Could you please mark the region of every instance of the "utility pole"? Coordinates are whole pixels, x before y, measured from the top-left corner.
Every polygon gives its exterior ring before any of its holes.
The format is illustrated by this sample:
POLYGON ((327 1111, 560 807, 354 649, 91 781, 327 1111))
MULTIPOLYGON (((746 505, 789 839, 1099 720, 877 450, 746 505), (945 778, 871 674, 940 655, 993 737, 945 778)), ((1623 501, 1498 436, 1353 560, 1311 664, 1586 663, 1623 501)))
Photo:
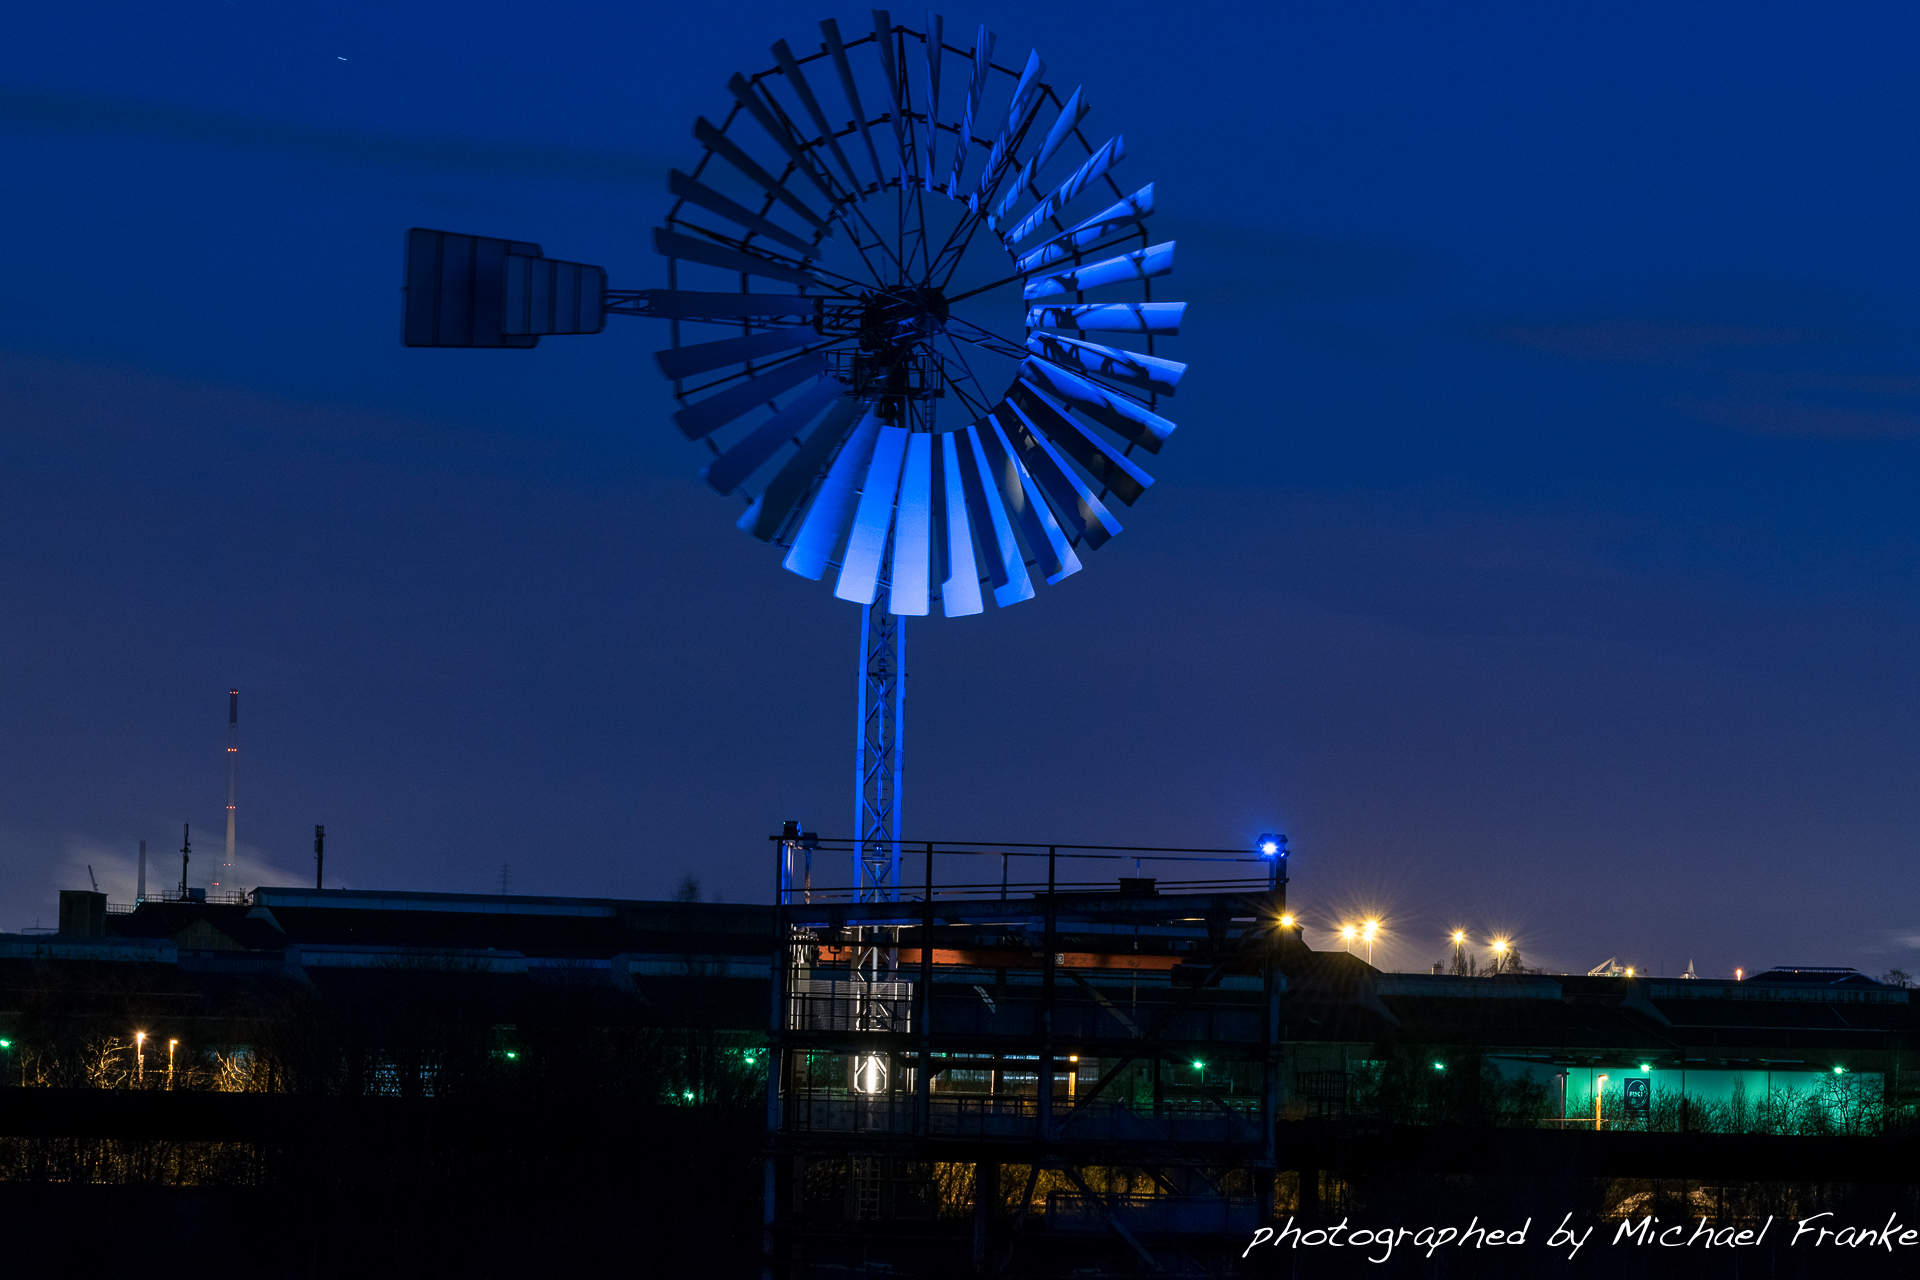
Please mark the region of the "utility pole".
POLYGON ((182 874, 179 896, 182 901, 187 900, 188 896, 187 884, 188 880, 188 868, 190 860, 190 824, 183 823, 182 874))
POLYGON ((316 890, 322 889, 323 885, 324 851, 324 826, 316 823, 314 847, 316 866, 316 890))
POLYGON ((146 841, 142 840, 139 844, 138 869, 136 903, 144 902, 146 897, 146 841))

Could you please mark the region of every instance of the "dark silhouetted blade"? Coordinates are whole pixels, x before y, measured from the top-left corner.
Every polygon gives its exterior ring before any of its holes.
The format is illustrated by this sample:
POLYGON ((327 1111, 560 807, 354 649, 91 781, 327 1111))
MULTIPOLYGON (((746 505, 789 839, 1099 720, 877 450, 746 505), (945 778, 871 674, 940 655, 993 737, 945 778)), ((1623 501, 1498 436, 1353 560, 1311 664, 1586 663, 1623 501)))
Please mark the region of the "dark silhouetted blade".
POLYGON ((731 249, 663 228, 653 230, 654 247, 660 255, 704 264, 725 270, 803 285, 825 287, 819 278, 802 268, 765 257, 753 252, 731 249))
POLYGON ((1082 567, 1047 503, 1044 492, 1022 464, 998 419, 1002 413, 1012 414, 1003 403, 982 422, 979 437, 988 454, 998 489, 1028 546, 1051 586, 1082 567))
POLYGON ((855 173, 798 62, 794 57, 786 41, 782 40, 772 45, 772 52, 826 145, 848 178, 851 192, 858 194, 864 186, 855 173))
POLYGON ((983 432, 991 429, 987 419, 966 428, 960 472, 967 505, 979 532, 997 608, 1031 598, 1034 592, 1021 547, 994 477, 994 463, 984 443, 983 432))
POLYGON ((1011 399, 997 411, 997 417, 1008 432, 1011 443, 1018 449, 1029 473, 1045 493, 1053 510, 1091 549, 1097 549, 1123 529, 1121 525, 1066 462, 1056 448, 1011 399))
POLYGON ((923 86, 925 91, 924 116, 925 146, 922 155, 922 180, 926 189, 933 190, 937 145, 943 34, 943 17, 928 11, 923 53, 923 86))
POLYGON ((699 439, 825 370, 826 357, 816 354, 790 360, 699 401, 685 406, 674 414, 674 421, 689 439, 699 439))
POLYGON ((824 39, 836 68, 848 106, 868 152, 878 183, 884 186, 888 177, 883 170, 872 137, 866 115, 860 100, 852 70, 835 21, 829 18, 820 23, 824 39))
POLYGON ((656 361, 668 378, 678 380, 726 366, 807 345, 821 338, 811 327, 790 326, 771 329, 747 335, 662 350, 655 353, 656 361))
POLYGON ((818 314, 825 300, 821 297, 792 294, 765 294, 663 290, 644 291, 648 315, 665 318, 690 319, 734 319, 757 316, 813 316, 818 314))
POLYGON ((1130 505, 1153 483, 1152 478, 1098 435, 1071 417, 1063 406, 1023 379, 1010 390, 1009 397, 1033 426, 1123 502, 1130 505))
POLYGON ((845 387, 835 379, 823 376, 712 462, 704 473, 709 484, 722 494, 731 493, 771 457, 787 441, 798 435, 824 410, 845 393, 845 387))
POLYGON ((770 541, 777 535, 792 511, 808 498, 817 477, 833 455, 833 451, 845 440, 865 406, 849 397, 833 407, 800 448, 782 467, 756 501, 741 526, 759 541, 770 541))
POLYGON ((794 138, 783 122, 778 119, 742 74, 734 73, 727 86, 742 107, 750 113, 769 136, 789 157, 795 168, 811 182, 829 202, 830 206, 838 203, 838 197, 832 188, 830 178, 819 172, 813 161, 794 138))
POLYGON ((908 176, 908 157, 906 108, 903 99, 903 87, 895 58, 891 19, 888 11, 876 9, 871 11, 874 28, 874 43, 880 58, 888 93, 889 120, 896 141, 896 168, 904 190, 908 176))
POLYGON ((831 225, 749 156, 735 143, 703 117, 696 119, 694 136, 705 146, 728 161, 731 165, 775 199, 798 214, 825 234, 831 234, 831 225))
POLYGON ((742 206, 676 169, 670 172, 670 192, 677 197, 704 208, 749 230, 768 237, 804 256, 810 256, 816 251, 808 241, 742 206))
POLYGON ((1113 393, 1066 370, 1042 360, 1031 359, 1021 364, 1020 373, 1037 387, 1150 452, 1157 453, 1176 425, 1124 395, 1113 393))

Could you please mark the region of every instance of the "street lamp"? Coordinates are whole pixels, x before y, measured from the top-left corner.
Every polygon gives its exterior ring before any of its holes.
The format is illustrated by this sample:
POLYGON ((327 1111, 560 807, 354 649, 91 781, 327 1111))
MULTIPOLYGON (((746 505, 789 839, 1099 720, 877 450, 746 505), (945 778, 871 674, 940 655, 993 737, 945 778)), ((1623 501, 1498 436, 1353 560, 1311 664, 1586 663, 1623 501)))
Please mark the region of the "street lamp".
POLYGON ((1347 944, 1347 949, 1351 952, 1351 945, 1357 936, 1357 931, 1350 923, 1341 927, 1339 935, 1342 941, 1347 944))
POLYGON ((144 1079, 144 1043, 147 1033, 143 1031, 136 1033, 136 1085, 142 1084, 144 1079))
POLYGON ((1602 1124, 1602 1098, 1605 1084, 1610 1077, 1602 1073, 1598 1078, 1594 1094, 1594 1125, 1596 1132, 1600 1131, 1602 1124))
POLYGON ((1508 939, 1496 938, 1491 941, 1491 948, 1495 954, 1494 973, 1503 972, 1509 947, 1508 939))
POLYGON ((1367 946, 1367 961, 1370 966, 1373 962, 1373 948, 1379 926, 1378 920, 1369 919, 1363 923, 1362 937, 1367 946))
POLYGON ((167 1087, 170 1091, 174 1086, 175 1050, 179 1040, 169 1038, 168 1045, 167 1087))

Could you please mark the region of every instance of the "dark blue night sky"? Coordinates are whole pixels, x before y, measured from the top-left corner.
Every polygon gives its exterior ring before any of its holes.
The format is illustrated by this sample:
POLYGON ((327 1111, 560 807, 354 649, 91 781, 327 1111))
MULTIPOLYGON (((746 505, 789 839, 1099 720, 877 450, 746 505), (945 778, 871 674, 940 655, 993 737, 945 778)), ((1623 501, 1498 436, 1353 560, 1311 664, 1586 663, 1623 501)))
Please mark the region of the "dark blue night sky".
MULTIPOLYGON (((1918 962, 1920 486, 1920 17, 1899 5, 1030 5, 996 3, 946 13, 949 33, 989 21, 1005 63, 1038 46, 1056 84, 1086 83, 1096 128, 1126 132, 1131 180, 1155 180, 1191 321, 1167 353, 1192 362, 1154 487, 1084 573, 1006 612, 909 624, 908 834, 946 838, 1238 845, 1271 828, 1294 838, 1294 901, 1315 930, 1368 910, 1389 922, 1385 967, 1425 968, 1450 927, 1511 931, 1529 962, 1582 970, 1612 955, 1650 970, 1918 962)), ((666 209, 665 171, 694 159, 693 117, 726 110, 726 76, 769 66, 773 39, 814 47, 821 9, 793 6, 195 3, 71 4, 12 13, 0 60, 6 266, 0 316, 0 928, 52 922, 55 890, 95 872, 116 900, 131 897, 135 841, 172 851, 191 820, 199 869, 218 847, 226 687, 243 689, 242 841, 248 882, 308 880, 311 824, 326 822, 331 883, 453 891, 497 890, 503 861, 518 892, 661 897, 686 873, 733 901, 767 896, 769 831, 791 816, 832 834, 851 826, 855 607, 784 571, 697 477, 704 455, 672 430, 653 321, 615 318, 603 337, 547 340, 535 352, 403 350, 397 339, 401 236, 415 224, 534 240, 636 289, 664 283, 645 236, 666 209)))

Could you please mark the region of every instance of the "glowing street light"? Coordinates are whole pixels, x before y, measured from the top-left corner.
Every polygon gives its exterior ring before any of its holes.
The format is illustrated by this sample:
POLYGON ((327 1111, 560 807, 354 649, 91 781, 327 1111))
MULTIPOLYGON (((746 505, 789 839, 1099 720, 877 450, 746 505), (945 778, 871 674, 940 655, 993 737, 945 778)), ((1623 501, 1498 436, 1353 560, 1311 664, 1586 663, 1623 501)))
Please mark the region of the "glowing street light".
POLYGON ((1282 929, 1293 928, 1296 919, 1289 914, 1283 914, 1279 919, 1279 924, 1282 929))
POLYGON ((1351 945, 1357 937, 1357 930, 1350 924, 1342 926, 1339 933, 1340 939, 1347 944, 1347 949, 1351 951, 1351 945))
POLYGON ((1372 919, 1364 921, 1362 932, 1362 937, 1367 946, 1367 960, 1370 966, 1373 961, 1373 947, 1379 927, 1379 921, 1372 919))
POLYGON ((1598 1078, 1594 1092, 1594 1125, 1596 1132, 1600 1131, 1602 1124, 1602 1097, 1605 1084, 1610 1077, 1602 1073, 1598 1078))
POLYGON ((136 1033, 136 1084, 143 1083, 144 1075, 144 1042, 148 1033, 142 1031, 136 1033))
POLYGON ((170 1091, 174 1086, 175 1050, 179 1040, 175 1038, 169 1038, 168 1043, 167 1087, 170 1091))
POLYGON ((1505 969, 1506 961, 1509 950, 1509 941, 1504 938, 1496 938, 1491 941, 1491 949, 1495 954, 1494 973, 1500 973, 1505 969))

